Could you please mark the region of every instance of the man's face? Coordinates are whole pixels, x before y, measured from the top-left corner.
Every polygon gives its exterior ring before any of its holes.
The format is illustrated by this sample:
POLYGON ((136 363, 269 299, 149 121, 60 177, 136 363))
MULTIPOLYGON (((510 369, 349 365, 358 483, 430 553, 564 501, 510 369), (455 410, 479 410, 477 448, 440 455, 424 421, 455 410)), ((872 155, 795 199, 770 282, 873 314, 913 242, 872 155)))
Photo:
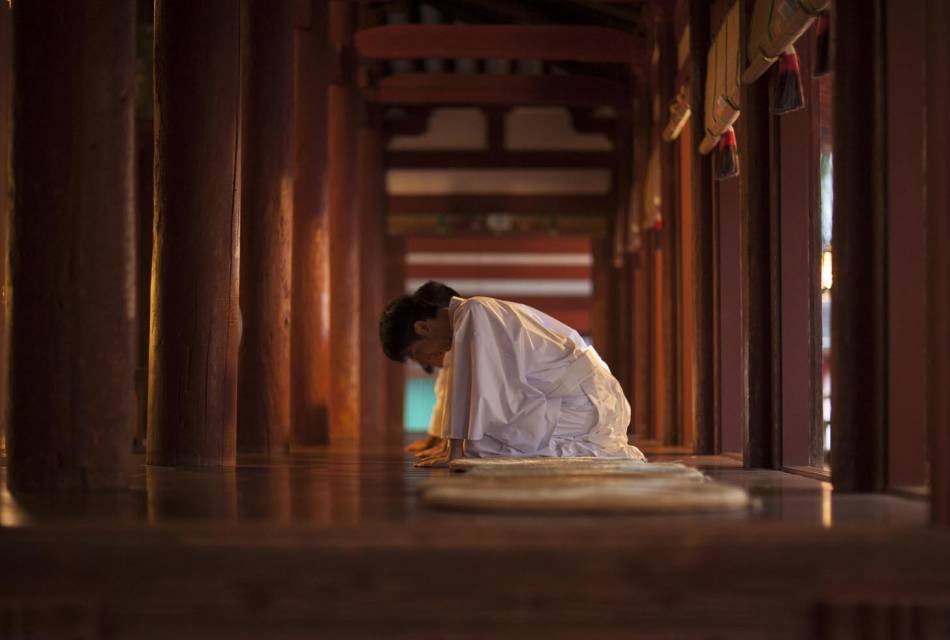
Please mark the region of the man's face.
POLYGON ((442 367, 445 354, 449 351, 451 344, 446 345, 445 342, 433 337, 424 337, 414 342, 409 351, 409 357, 424 367, 442 367))
POLYGON ((445 354, 452 348, 452 337, 451 326, 446 317, 441 314, 435 318, 416 322, 414 326, 415 331, 419 338, 410 346, 408 356, 424 367, 442 367, 445 354))

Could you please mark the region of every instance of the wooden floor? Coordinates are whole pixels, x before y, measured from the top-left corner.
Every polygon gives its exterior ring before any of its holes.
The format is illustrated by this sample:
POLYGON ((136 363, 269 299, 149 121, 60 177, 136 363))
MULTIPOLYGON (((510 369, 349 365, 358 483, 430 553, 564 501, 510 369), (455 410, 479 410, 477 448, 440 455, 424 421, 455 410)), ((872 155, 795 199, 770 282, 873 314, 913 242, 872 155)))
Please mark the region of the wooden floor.
POLYGON ((850 638, 851 621, 875 615, 892 627, 906 618, 942 633, 950 618, 950 533, 927 527, 926 501, 899 496, 834 495, 826 482, 780 472, 743 470, 729 457, 685 458, 720 480, 746 487, 755 498, 755 508, 743 513, 683 516, 514 516, 426 510, 417 503, 415 486, 435 471, 416 470, 401 452, 354 452, 313 449, 277 461, 243 456, 235 469, 212 471, 141 467, 129 492, 74 498, 11 496, 0 477, 0 638, 378 638, 536 638, 850 638))

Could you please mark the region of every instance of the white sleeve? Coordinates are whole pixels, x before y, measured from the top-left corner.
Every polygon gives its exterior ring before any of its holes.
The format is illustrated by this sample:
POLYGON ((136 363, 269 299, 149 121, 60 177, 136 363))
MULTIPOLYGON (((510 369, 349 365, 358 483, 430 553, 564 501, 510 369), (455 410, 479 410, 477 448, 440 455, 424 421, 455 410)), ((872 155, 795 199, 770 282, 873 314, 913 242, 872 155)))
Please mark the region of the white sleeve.
POLYGON ((428 431, 428 435, 435 437, 442 437, 442 431, 443 417, 446 400, 446 390, 447 374, 445 368, 441 368, 437 373, 434 384, 435 398, 435 402, 429 424, 428 431))

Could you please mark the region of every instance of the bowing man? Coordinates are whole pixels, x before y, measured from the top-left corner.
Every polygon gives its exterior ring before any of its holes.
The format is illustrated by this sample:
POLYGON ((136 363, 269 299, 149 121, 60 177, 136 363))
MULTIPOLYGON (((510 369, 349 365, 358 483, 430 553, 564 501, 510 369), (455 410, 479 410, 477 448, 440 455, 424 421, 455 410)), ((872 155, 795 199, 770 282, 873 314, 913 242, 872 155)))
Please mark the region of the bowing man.
POLYGON ((446 466, 452 459, 464 456, 565 457, 587 456, 644 459, 643 453, 626 441, 631 409, 619 384, 594 349, 586 345, 575 330, 529 306, 486 297, 452 298, 447 307, 440 307, 416 295, 402 295, 389 302, 380 319, 380 337, 384 353, 396 362, 411 358, 424 367, 445 365, 445 399, 440 418, 444 443, 419 461, 416 466, 446 466))

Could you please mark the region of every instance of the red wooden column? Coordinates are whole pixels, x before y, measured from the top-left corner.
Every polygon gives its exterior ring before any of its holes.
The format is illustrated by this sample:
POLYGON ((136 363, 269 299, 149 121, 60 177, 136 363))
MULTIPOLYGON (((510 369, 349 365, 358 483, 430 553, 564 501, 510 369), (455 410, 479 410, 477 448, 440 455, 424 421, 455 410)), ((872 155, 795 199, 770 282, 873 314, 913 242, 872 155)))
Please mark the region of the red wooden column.
MULTIPOLYGON (((691 246, 682 250, 691 250, 693 298, 691 324, 684 329, 693 333, 693 349, 690 355, 692 372, 691 397, 684 399, 691 403, 695 437, 694 448, 698 454, 716 453, 717 435, 715 431, 717 403, 715 396, 714 324, 717 312, 714 306, 715 266, 713 255, 714 219, 711 159, 698 153, 694 146, 691 150, 690 173, 692 182, 690 194, 692 238, 691 246)), ((690 43, 690 97, 692 109, 690 124, 694 145, 702 141, 704 122, 704 103, 707 56, 710 41, 709 24, 709 3, 690 1, 689 15, 690 43)), ((668 69, 676 68, 675 49, 669 48, 668 69)))
POLYGON ((832 435, 831 464, 834 489, 848 491, 875 491, 884 489, 886 469, 885 440, 887 417, 886 241, 885 158, 884 9, 882 0, 875 0, 858 4, 837 3, 832 23, 835 58, 835 90, 833 110, 834 162, 834 218, 833 225, 834 285, 832 307, 832 435))
MULTIPOLYGON (((668 444, 683 444, 687 425, 683 422, 677 389, 682 368, 678 366, 680 358, 680 336, 677 330, 679 311, 677 301, 680 296, 678 283, 679 257, 683 248, 680 243, 681 214, 676 189, 676 168, 673 144, 662 141, 659 134, 665 124, 666 107, 673 97, 676 72, 676 45, 674 41, 671 8, 657 4, 654 26, 659 54, 656 79, 656 93, 661 106, 660 119, 654 132, 654 144, 658 147, 661 169, 661 196, 663 205, 662 254, 663 291, 659 302, 663 327, 667 327, 660 356, 664 362, 663 397, 664 432, 668 444)), ((693 355, 701 362, 704 354, 697 349, 693 355)))
POLYGON ((9 396, 9 312, 10 308, 9 281, 10 232, 12 200, 9 180, 11 167, 13 92, 13 36, 12 13, 10 5, 0 2, 0 449, 4 449, 7 431, 9 396))
POLYGON ((239 452, 256 453, 288 452, 290 440, 290 360, 292 212, 293 196, 293 3, 262 0, 242 0, 242 30, 241 59, 242 87, 242 170, 240 293, 242 334, 239 352, 237 445, 239 452))
POLYGON ((300 17, 295 31, 294 72, 294 207, 291 345, 291 410, 293 441, 305 445, 327 444, 329 440, 329 377, 330 373, 329 344, 329 251, 327 209, 325 198, 327 190, 327 101, 330 67, 328 9, 324 0, 312 0, 305 15, 300 17))
MULTIPOLYGON (((402 445, 404 440, 404 408, 406 367, 402 364, 385 359, 386 387, 386 419, 387 445, 394 447, 402 445)), ((406 251, 405 240, 400 236, 386 236, 384 240, 385 246, 385 293, 384 297, 387 302, 394 297, 405 292, 406 268, 406 251)))
POLYGON ((613 295, 612 279, 613 269, 611 262, 612 248, 612 239, 608 236, 604 237, 592 238, 591 242, 592 256, 592 319, 591 332, 594 347, 612 370, 616 366, 611 330, 612 321, 610 316, 611 308, 610 301, 613 295))
POLYGON ((360 375, 361 355, 360 288, 361 284, 360 235, 360 217, 356 208, 357 140, 356 136, 359 99, 356 83, 356 60, 353 54, 353 40, 358 4, 346 0, 329 0, 329 29, 332 49, 337 58, 334 76, 329 87, 328 116, 328 174, 330 285, 330 443, 344 445, 358 444, 361 421, 360 414, 361 404, 360 375))
POLYGON ((360 437, 362 447, 378 448, 387 445, 387 430, 385 394, 380 392, 386 387, 385 359, 379 341, 379 318, 384 306, 385 282, 385 189, 383 165, 382 115, 377 105, 365 105, 358 131, 358 199, 361 230, 360 236, 361 242, 360 332, 361 378, 361 418, 360 437))
POLYGON ((157 0, 155 18, 155 87, 156 93, 155 222, 149 398, 150 406, 147 455, 149 464, 216 466, 235 463, 237 354, 240 326, 238 307, 240 192, 239 105, 240 101, 239 0, 211 0, 190 3, 157 0))
POLYGON ((950 271, 950 195, 948 185, 950 131, 946 116, 950 103, 948 92, 950 85, 950 58, 946 44, 946 36, 950 29, 950 5, 940 0, 929 0, 926 6, 926 154, 928 257, 928 419, 930 431, 930 456, 932 520, 938 524, 950 525, 950 395, 947 391, 950 386, 950 281, 947 275, 950 271))
POLYGON ((12 406, 10 441, 10 486, 22 490, 82 490, 126 486, 130 469, 135 400, 133 384, 135 320, 133 126, 135 4, 78 0, 74 2, 23 2, 14 4, 16 87, 13 176, 15 186, 14 283, 18 295, 13 309, 12 406))
MULTIPOLYGON (((744 465, 755 468, 773 468, 781 464, 777 448, 780 444, 773 429, 774 412, 772 344, 772 282, 771 275, 773 255, 771 249, 772 227, 771 152, 770 139, 771 133, 769 92, 767 79, 761 79, 752 85, 743 84, 741 96, 742 112, 737 128, 741 168, 740 179, 740 269, 742 308, 742 345, 741 362, 744 394, 742 411, 744 465)), ((752 1, 742 0, 741 11, 742 34, 748 33, 752 1)), ((704 164, 708 176, 708 159, 704 164)))

